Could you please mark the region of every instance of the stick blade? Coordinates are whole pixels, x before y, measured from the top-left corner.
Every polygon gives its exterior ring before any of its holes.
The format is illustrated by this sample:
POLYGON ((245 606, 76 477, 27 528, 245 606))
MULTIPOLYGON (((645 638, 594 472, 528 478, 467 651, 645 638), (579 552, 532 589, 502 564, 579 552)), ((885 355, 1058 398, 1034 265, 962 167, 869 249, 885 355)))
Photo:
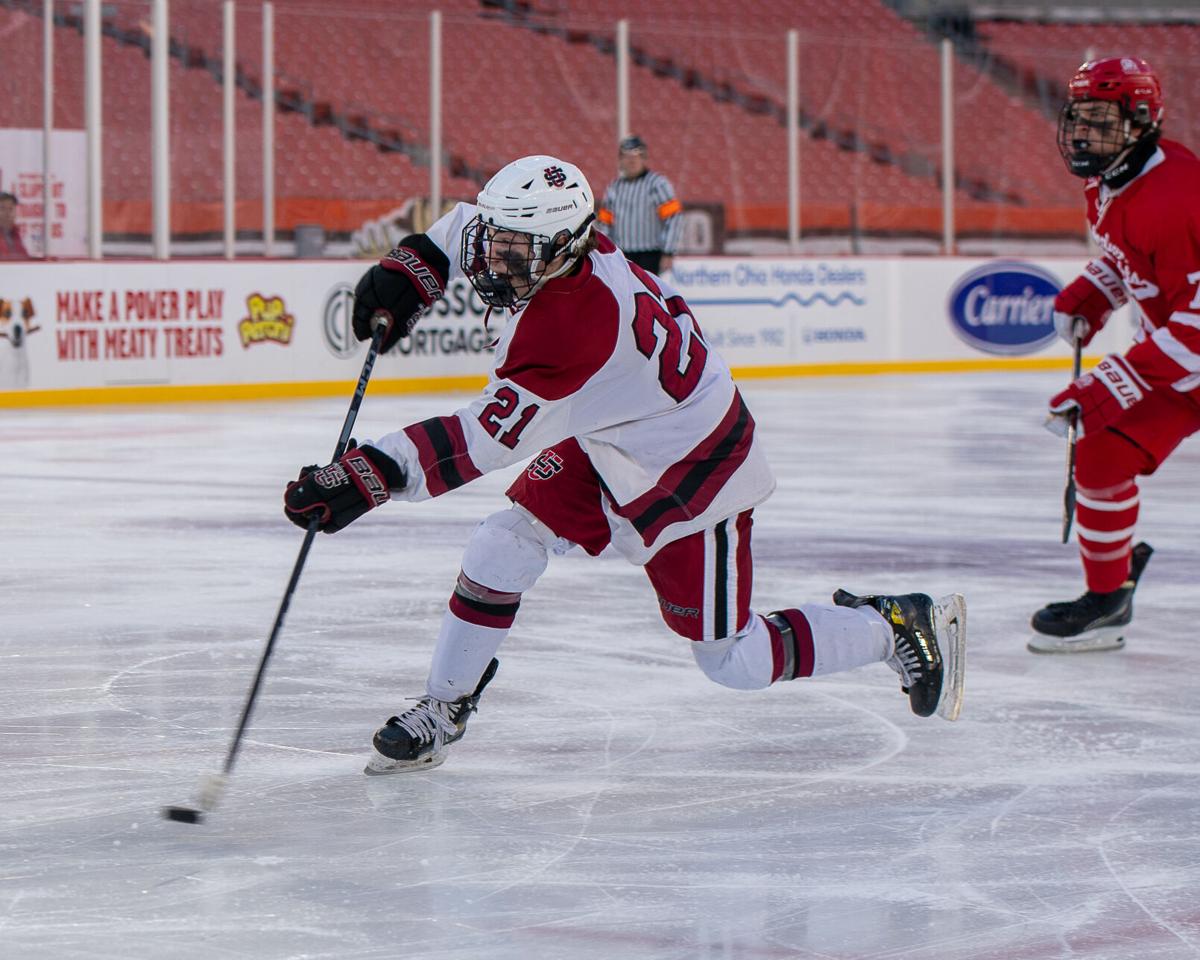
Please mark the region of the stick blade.
POLYGON ((228 781, 227 774, 212 774, 203 779, 199 796, 199 802, 196 807, 174 806, 167 806, 162 809, 162 816, 166 819, 177 822, 197 824, 203 822, 204 815, 214 811, 224 792, 228 781))
POLYGON ((178 806, 168 806, 163 808, 162 815, 165 819, 177 822, 195 824, 203 823, 203 813, 196 809, 178 806))

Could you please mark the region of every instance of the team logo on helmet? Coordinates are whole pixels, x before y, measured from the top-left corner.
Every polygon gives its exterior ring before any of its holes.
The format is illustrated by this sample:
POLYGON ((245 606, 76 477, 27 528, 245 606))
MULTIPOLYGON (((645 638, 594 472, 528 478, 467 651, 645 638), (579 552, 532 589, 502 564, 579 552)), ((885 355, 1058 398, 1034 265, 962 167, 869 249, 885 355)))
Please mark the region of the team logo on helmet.
POLYGON ((552 166, 544 169, 544 177, 547 183, 553 187, 561 187, 565 185, 566 181, 566 175, 562 168, 557 166, 552 166))

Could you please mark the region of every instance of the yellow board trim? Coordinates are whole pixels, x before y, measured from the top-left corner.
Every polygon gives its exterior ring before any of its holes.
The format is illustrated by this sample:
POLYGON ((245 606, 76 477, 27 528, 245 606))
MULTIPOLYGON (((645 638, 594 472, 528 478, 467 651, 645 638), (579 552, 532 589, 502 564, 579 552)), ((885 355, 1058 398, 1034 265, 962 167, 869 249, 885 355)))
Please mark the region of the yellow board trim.
MULTIPOLYGON (((1068 357, 1016 357, 1012 358, 986 358, 951 360, 855 362, 743 367, 731 368, 737 379, 755 379, 822 376, 851 376, 881 374, 947 373, 993 371, 1032 371, 1070 369, 1073 361, 1068 357)), ((1100 362, 1100 356, 1082 358, 1085 364, 1090 365, 1100 362)))
MULTIPOLYGON (((51 390, 0 391, 0 408, 16 408, 113 404, 216 402, 349 396, 353 383, 348 379, 335 381, 186 385, 134 385, 51 390)), ((1026 371, 1070 369, 1070 357, 1044 357, 1040 358, 988 358, 953 360, 860 362, 733 367, 733 375, 739 379, 760 379, 887 374, 947 373, 1005 370, 1026 371)), ((485 376, 468 375, 439 377, 371 380, 369 390, 374 395, 388 395, 477 391, 488 382, 485 376)), ((1084 358, 1088 365, 1098 363, 1100 356, 1084 358)))

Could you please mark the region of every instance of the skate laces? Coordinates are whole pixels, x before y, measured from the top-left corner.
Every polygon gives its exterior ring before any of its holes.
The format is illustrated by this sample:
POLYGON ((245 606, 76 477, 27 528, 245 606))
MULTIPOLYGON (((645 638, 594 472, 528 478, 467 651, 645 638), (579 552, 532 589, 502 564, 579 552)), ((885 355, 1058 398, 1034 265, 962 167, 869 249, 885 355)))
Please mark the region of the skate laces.
POLYGON ((455 717, 452 712, 458 704, 437 700, 428 696, 418 698, 417 705, 398 717, 393 717, 390 722, 400 727, 418 742, 430 742, 435 740, 439 731, 447 738, 459 733, 455 717))
POLYGON ((893 656, 887 661, 888 665, 899 674, 905 687, 910 686, 913 681, 922 678, 922 662, 920 656, 911 640, 907 636, 898 635, 895 640, 893 656))

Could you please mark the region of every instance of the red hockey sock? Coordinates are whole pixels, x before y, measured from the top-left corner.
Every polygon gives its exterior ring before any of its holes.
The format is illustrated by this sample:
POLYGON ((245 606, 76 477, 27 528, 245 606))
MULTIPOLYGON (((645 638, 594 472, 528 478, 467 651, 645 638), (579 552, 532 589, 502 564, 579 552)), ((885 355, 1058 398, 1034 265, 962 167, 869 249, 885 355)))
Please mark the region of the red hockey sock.
POLYGON ((1078 540, 1088 590, 1106 594, 1118 589, 1129 576, 1132 540, 1139 509, 1139 491, 1136 483, 1131 480, 1112 487, 1097 489, 1077 488, 1076 513, 1078 540))

